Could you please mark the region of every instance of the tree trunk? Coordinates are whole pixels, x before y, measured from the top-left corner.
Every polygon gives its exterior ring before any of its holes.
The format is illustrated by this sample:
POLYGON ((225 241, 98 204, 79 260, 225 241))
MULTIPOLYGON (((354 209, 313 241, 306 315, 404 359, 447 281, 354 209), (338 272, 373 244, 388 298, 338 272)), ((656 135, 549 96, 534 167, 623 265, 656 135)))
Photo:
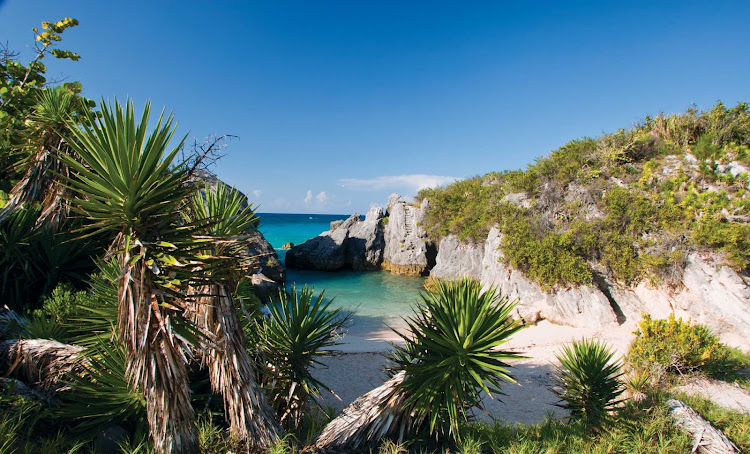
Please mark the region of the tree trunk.
POLYGON ((689 433, 694 438, 694 444, 692 452, 698 450, 703 453, 710 454, 730 454, 739 453, 740 451, 736 445, 728 439, 724 433, 714 427, 691 408, 680 401, 675 399, 669 399, 666 403, 669 409, 670 414, 675 421, 676 425, 689 433))
POLYGON ((161 305, 156 296, 143 259, 129 266, 130 255, 126 252, 120 262, 125 271, 119 285, 118 331, 122 337, 129 362, 127 374, 134 390, 140 390, 144 394, 151 436, 156 454, 198 453, 198 445, 194 421, 194 412, 191 404, 185 355, 170 329, 169 313, 161 305))
POLYGON ((256 365, 246 350, 246 339, 233 300, 226 287, 222 285, 211 285, 206 288, 207 294, 195 306, 194 320, 197 324, 211 333, 214 338, 214 343, 206 346, 201 353, 203 363, 208 367, 213 391, 222 395, 231 433, 236 438, 257 448, 267 449, 278 440, 281 431, 275 414, 268 403, 265 394, 256 381, 256 365))
POLYGON ((355 448, 364 443, 374 442, 386 436, 393 436, 397 434, 400 443, 412 424, 412 419, 409 408, 405 408, 405 397, 396 387, 405 380, 405 372, 401 371, 383 384, 359 398, 343 410, 342 414, 335 418, 325 427, 315 443, 315 447, 319 449, 332 449, 355 448))

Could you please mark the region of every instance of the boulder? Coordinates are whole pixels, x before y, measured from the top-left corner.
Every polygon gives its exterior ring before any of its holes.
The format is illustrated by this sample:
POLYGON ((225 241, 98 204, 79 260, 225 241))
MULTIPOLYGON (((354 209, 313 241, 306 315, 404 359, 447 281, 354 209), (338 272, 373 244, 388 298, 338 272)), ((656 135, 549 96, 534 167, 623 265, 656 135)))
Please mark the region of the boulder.
POLYGON ((383 256, 384 242, 382 221, 383 217, 383 211, 381 207, 372 207, 362 221, 360 214, 355 214, 343 221, 335 221, 331 224, 333 228, 289 250, 286 256, 286 264, 290 267, 331 271, 347 268, 358 270, 376 270, 380 268, 383 256))
POLYGON ((346 260, 346 254, 345 243, 349 236, 349 227, 359 220, 359 214, 355 214, 339 225, 336 229, 327 231, 305 242, 290 249, 286 254, 285 262, 287 266, 294 268, 333 271, 341 269, 345 266, 346 260))
POLYGON ((286 270, 284 265, 279 259, 277 252, 259 231, 255 230, 250 233, 250 244, 248 248, 248 252, 251 257, 255 257, 259 266, 259 272, 276 282, 283 283, 286 278, 286 270))
POLYGON ((431 278, 444 279, 449 279, 461 277, 467 277, 478 280, 481 279, 482 269, 482 265, 484 254, 484 244, 464 244, 456 236, 451 234, 440 241, 437 254, 435 267, 430 271, 431 278))
POLYGON ((365 220, 351 225, 346 245, 346 265, 356 270, 376 270, 380 268, 382 261, 385 244, 382 221, 384 217, 382 207, 372 206, 366 215, 365 220))
POLYGON ((397 194, 391 194, 387 204, 387 211, 388 221, 384 230, 385 245, 382 268, 396 274, 409 275, 423 275, 434 266, 437 253, 436 247, 429 240, 426 233, 420 226, 428 207, 428 200, 423 200, 420 206, 409 205, 397 194))
POLYGON ((285 243, 282 247, 283 250, 288 250, 295 246, 293 242, 287 242, 289 243, 285 243))

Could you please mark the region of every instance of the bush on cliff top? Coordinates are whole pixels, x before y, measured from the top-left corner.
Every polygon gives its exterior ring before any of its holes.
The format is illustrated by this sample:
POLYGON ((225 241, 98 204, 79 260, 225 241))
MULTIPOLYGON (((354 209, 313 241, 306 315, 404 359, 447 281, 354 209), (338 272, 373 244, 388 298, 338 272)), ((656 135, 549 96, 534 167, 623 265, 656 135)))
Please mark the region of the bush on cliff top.
POLYGON ((522 170, 495 172, 454 183, 443 188, 423 189, 417 198, 431 200, 423 225, 434 241, 452 233, 467 242, 483 242, 492 226, 497 226, 504 236, 500 247, 506 260, 545 288, 590 283, 594 270, 606 272, 611 279, 630 285, 646 280, 677 286, 689 252, 695 250, 718 251, 735 270, 747 272, 750 264, 750 182, 743 168, 750 166, 750 105, 742 102, 730 109, 720 102, 711 109, 703 112, 691 108, 683 114, 648 117, 634 128, 605 135, 597 139, 587 138, 572 141, 522 170))

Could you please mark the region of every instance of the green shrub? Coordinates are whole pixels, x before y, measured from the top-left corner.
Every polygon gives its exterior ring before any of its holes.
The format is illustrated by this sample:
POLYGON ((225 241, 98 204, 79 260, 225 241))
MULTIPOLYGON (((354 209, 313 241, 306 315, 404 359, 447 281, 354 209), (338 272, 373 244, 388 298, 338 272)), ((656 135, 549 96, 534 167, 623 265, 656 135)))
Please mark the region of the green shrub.
POLYGON ((501 381, 515 382, 510 373, 510 365, 505 361, 520 358, 520 353, 498 349, 515 333, 524 327, 511 317, 515 305, 492 288, 483 293, 481 282, 466 279, 452 281, 435 281, 436 293, 420 293, 421 304, 415 310, 415 315, 407 321, 409 335, 398 333, 404 340, 404 346, 399 348, 396 354, 397 369, 405 371, 406 379, 397 387, 405 397, 407 409, 418 425, 427 426, 431 435, 461 441, 460 424, 471 417, 470 408, 481 408, 482 392, 501 394, 501 381))
POLYGON ((667 372, 676 373, 685 373, 697 371, 716 372, 726 361, 729 351, 707 327, 678 319, 672 313, 667 320, 654 320, 647 314, 643 314, 643 318, 628 351, 628 361, 635 369, 650 370, 654 364, 664 368, 667 372))
POLYGON ((319 358, 328 354, 327 348, 338 344, 338 338, 348 319, 339 309, 330 309, 331 300, 325 301, 323 291, 316 296, 313 289, 305 286, 299 293, 293 284, 289 296, 285 291, 280 291, 280 302, 276 304, 269 304, 270 316, 269 320, 259 323, 258 327, 261 338, 260 349, 266 360, 272 367, 264 383, 271 398, 271 402, 283 422, 295 429, 299 428, 307 409, 310 398, 316 403, 321 390, 332 391, 325 384, 314 378, 311 372, 314 365, 321 365, 319 358))
POLYGON ((565 346, 557 357, 560 362, 555 380, 559 389, 552 390, 561 400, 560 407, 570 411, 570 419, 582 421, 587 427, 599 427, 610 418, 610 414, 621 400, 619 398, 625 389, 620 379, 623 374, 620 361, 613 362, 614 352, 603 343, 598 341, 584 339, 565 346))

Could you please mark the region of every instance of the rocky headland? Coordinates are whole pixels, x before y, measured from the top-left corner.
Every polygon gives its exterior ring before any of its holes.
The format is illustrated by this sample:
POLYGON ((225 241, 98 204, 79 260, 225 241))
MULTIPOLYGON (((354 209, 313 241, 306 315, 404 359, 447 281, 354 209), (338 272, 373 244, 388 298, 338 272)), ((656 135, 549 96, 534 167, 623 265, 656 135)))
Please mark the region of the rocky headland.
POLYGON ((365 270, 386 270, 396 274, 418 276, 427 274, 433 266, 437 251, 425 232, 420 226, 428 203, 424 202, 418 206, 407 204, 401 196, 394 194, 389 198, 385 208, 373 206, 362 221, 360 214, 354 214, 345 220, 331 223, 331 229, 304 243, 293 247, 286 253, 286 265, 293 268, 333 271, 344 269, 365 270))

